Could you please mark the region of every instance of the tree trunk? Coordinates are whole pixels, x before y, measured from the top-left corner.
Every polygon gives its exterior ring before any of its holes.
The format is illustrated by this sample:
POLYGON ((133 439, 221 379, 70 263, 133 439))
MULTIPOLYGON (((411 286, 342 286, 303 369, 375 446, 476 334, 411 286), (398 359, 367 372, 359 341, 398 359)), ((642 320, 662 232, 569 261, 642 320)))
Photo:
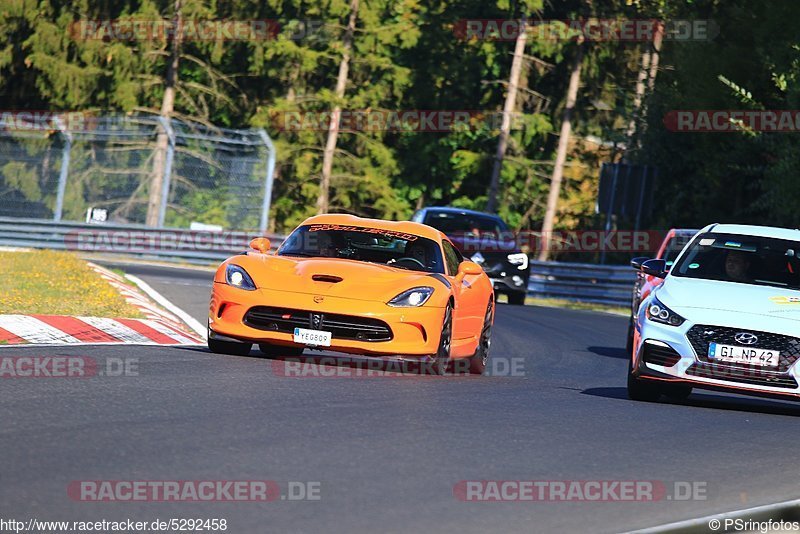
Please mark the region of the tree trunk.
MULTIPOLYGON (((174 111, 175 89, 180 52, 182 25, 181 0, 175 0, 174 6, 175 12, 173 24, 173 35, 170 54, 165 81, 165 86, 160 115, 166 118, 170 117, 174 111)), ((168 137, 166 132, 160 132, 157 137, 153 165, 153 171, 150 184, 146 224, 150 226, 157 226, 158 222, 164 179, 164 165, 168 143, 168 137)))
POLYGON ((497 212, 497 199, 502 165, 507 148, 511 125, 511 117, 516 107, 517 94, 522 67, 527 36, 526 28, 526 18, 522 17, 519 32, 516 40, 508 86, 508 90, 505 101, 499 139, 488 190, 486 210, 491 213, 497 212))
POLYGON ((640 120, 641 130, 636 137, 637 141, 636 143, 637 149, 641 147, 642 137, 647 127, 646 114, 647 116, 647 98, 653 93, 655 85, 655 80, 657 75, 660 56, 660 51, 663 39, 663 26, 659 26, 657 31, 654 36, 653 47, 651 55, 647 85, 647 91, 644 102, 642 104, 640 120))
POLYGON ((415 211, 418 211, 422 209, 425 205, 425 197, 426 199, 425 191, 423 191, 417 199, 415 209, 415 211))
POLYGON ((629 152, 637 149, 641 144, 641 136, 646 126, 644 119, 646 112, 645 100, 647 95, 653 92, 659 62, 660 50, 663 38, 663 26, 659 26, 654 36, 652 47, 648 46, 642 55, 640 69, 637 80, 633 104, 633 109, 626 133, 625 157, 627 161, 629 152))
MULTIPOLYGON (((320 183, 320 189, 316 205, 318 213, 327 213, 329 209, 329 195, 330 183, 339 130, 339 123, 342 107, 337 103, 334 107, 331 115, 327 138, 323 156, 322 173, 320 183)), ((343 39, 343 50, 336 83, 335 96, 338 102, 343 99, 348 78, 353 38, 358 14, 359 0, 351 0, 349 21, 343 39)))
POLYGON ((650 50, 647 47, 642 54, 639 71, 636 84, 631 115, 626 131, 625 153, 627 153, 632 147, 644 97, 651 58, 650 50))
POLYGON ((654 37, 648 81, 648 94, 651 94, 654 89, 654 86, 658 68, 661 48, 663 40, 663 27, 660 26, 654 37))
POLYGON ((549 258, 551 236, 559 198, 564 166, 571 133, 571 121, 574 108, 576 103, 579 86, 584 50, 584 42, 579 42, 575 60, 571 73, 566 98, 566 103, 563 116, 556 156, 542 229, 541 249, 537 258, 541 261, 545 261, 549 258))

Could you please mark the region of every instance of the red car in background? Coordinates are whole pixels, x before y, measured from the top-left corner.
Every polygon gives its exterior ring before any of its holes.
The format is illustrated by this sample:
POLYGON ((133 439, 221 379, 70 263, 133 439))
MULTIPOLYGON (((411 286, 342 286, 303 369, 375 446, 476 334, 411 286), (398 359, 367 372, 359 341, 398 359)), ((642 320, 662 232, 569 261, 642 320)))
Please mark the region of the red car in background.
POLYGON ((632 295, 631 308, 631 315, 628 328, 626 349, 629 354, 632 352, 635 323, 641 301, 645 298, 659 285, 665 280, 661 278, 644 274, 639 268, 643 262, 652 259, 665 259, 668 270, 681 251, 697 233, 696 229, 673 229, 669 230, 661 244, 654 258, 644 257, 636 257, 631 260, 631 266, 637 269, 632 295))

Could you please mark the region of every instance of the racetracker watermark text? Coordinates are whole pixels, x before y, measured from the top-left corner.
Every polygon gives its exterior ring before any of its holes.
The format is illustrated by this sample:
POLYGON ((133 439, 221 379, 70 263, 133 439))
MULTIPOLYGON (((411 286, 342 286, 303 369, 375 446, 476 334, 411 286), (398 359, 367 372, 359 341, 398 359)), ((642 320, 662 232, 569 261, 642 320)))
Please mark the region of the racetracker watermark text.
POLYGON ((784 132, 795 133, 800 132, 800 110, 673 110, 665 114, 663 121, 665 126, 669 131, 678 132, 725 133, 746 131, 759 132, 784 132))
POLYGON ((0 131, 21 132, 41 132, 48 133, 56 131, 85 131, 97 129, 97 118, 88 112, 76 111, 30 110, 0 109, 0 131))
POLYGON ((707 500, 707 483, 698 481, 678 481, 670 482, 655 480, 461 480, 453 486, 454 497, 460 501, 473 502, 638 502, 707 500))
POLYGON ((459 40, 515 41, 523 32, 528 40, 549 41, 589 41, 652 42, 659 37, 665 40, 676 41, 712 41, 719 33, 719 26, 712 20, 699 19, 691 20, 624 19, 620 18, 609 19, 588 18, 584 19, 545 20, 494 19, 461 19, 453 27, 453 32, 459 40))
POLYGON ((321 481, 296 481, 280 482, 272 480, 88 480, 70 482, 67 488, 67 494, 71 500, 87 502, 270 502, 282 500, 295 501, 321 501, 321 481))
MULTIPOLYGON (((629 231, 625 230, 597 230, 555 231, 548 233, 530 231, 510 232, 483 232, 477 230, 470 232, 452 232, 448 235, 468 257, 477 252, 503 252, 510 253, 525 249, 532 253, 545 249, 554 252, 593 253, 603 251, 609 252, 646 253, 656 251, 666 233, 662 231, 650 230, 629 231)), ((87 252, 132 253, 152 253, 178 251, 218 251, 237 252, 248 249, 250 240, 260 235, 256 232, 221 231, 114 230, 99 227, 95 229, 75 230, 64 235, 66 249, 87 252)), ((317 232, 307 232, 297 245, 310 252, 319 249, 317 232)), ((324 229, 338 229, 347 227, 325 227, 324 229)))
MULTIPOLYGON (((271 361, 273 375, 285 378, 400 378, 435 374, 433 362, 429 359, 415 360, 387 360, 376 358, 356 359, 345 357, 322 356, 318 357, 286 358, 271 361)), ((526 377, 526 360, 522 358, 491 357, 488 361, 483 376, 506 377, 526 377)), ((470 376, 470 363, 468 359, 454 359, 449 365, 445 375, 456 376, 470 376)))
MULTIPOLYGON (((495 111, 469 110, 358 110, 310 111, 287 111, 272 116, 275 129, 288 132, 309 131, 327 131, 334 125, 340 132, 426 132, 437 133, 455 131, 484 129, 497 130, 501 128, 503 121, 503 114, 495 111)), ((509 114, 510 128, 514 130, 523 129, 522 116, 518 114, 509 114)))
POLYGON ((461 232, 449 233, 449 237, 468 255, 475 252, 513 252, 517 250, 527 250, 531 252, 546 250, 553 252, 575 252, 590 253, 603 251, 614 252, 647 253, 657 250, 665 235, 664 231, 646 230, 614 230, 610 231, 596 230, 555 231, 546 233, 532 231, 485 233, 477 229, 470 232, 461 232))
POLYGON ((273 19, 239 20, 184 19, 177 25, 172 21, 164 19, 114 19, 78 20, 69 25, 68 33, 72 39, 81 41, 90 40, 131 42, 154 41, 164 41, 177 38, 183 41, 273 41, 278 39, 299 40, 317 35, 324 26, 324 21, 307 19, 278 21, 273 19))
POLYGON ((261 235, 256 232, 250 233, 246 232, 224 231, 219 232, 205 231, 166 231, 112 230, 100 228, 73 231, 64 235, 66 249, 85 252, 140 253, 166 251, 239 251, 248 249, 250 240, 261 235))
POLYGON ((126 358, 110 357, 100 360, 92 357, 80 356, 1 356, 0 361, 0 379, 7 378, 88 378, 102 376, 110 377, 133 376, 139 376, 139 358, 126 358))

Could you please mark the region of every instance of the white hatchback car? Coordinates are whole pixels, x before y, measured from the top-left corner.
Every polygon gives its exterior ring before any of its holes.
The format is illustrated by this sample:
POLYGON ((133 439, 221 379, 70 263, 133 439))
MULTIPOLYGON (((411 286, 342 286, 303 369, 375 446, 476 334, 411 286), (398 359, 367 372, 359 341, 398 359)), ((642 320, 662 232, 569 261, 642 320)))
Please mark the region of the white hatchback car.
POLYGON ((632 353, 629 360, 628 392, 630 399, 654 401, 662 395, 678 399, 687 397, 694 387, 769 396, 800 397, 800 370, 795 364, 800 357, 800 230, 745 225, 713 224, 703 229, 687 244, 668 271, 664 260, 649 260, 636 266, 644 273, 664 278, 664 282, 641 304, 637 318, 632 353))

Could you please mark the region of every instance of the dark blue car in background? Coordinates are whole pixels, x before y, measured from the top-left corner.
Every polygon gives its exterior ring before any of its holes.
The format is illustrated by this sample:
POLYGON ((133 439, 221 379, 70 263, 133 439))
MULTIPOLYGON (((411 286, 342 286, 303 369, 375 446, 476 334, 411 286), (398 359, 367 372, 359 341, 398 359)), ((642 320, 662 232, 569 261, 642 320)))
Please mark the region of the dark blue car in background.
POLYGON ((530 272, 530 266, 527 254, 521 251, 514 234, 502 219, 496 215, 466 209, 450 207, 426 207, 415 213, 411 220, 434 227, 445 233, 458 248, 462 255, 481 265, 493 283, 496 294, 505 294, 510 304, 523 305, 525 300, 530 272))

